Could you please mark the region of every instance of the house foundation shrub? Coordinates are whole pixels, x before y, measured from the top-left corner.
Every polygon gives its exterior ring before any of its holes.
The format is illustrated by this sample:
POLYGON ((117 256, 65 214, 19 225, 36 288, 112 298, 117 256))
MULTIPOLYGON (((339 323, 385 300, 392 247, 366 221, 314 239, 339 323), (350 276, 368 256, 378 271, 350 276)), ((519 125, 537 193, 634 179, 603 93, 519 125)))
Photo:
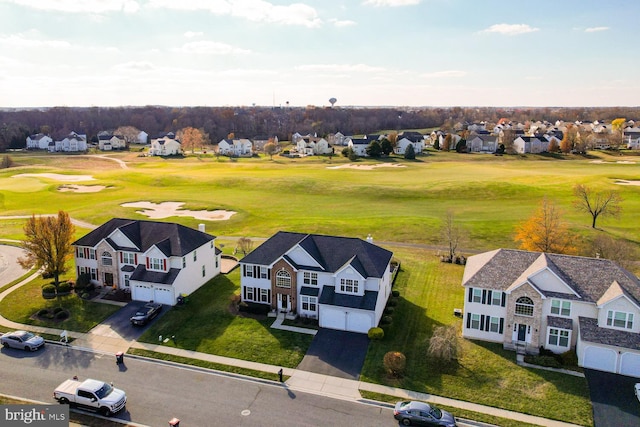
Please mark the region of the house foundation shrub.
POLYGON ((369 329, 368 334, 369 339, 374 340, 380 340, 384 338, 384 331, 382 328, 378 327, 374 327, 369 329))
POLYGON ((383 358, 383 364, 385 369, 389 375, 398 378, 403 376, 405 372, 406 364, 406 357, 403 353, 395 351, 391 351, 386 353, 383 358))

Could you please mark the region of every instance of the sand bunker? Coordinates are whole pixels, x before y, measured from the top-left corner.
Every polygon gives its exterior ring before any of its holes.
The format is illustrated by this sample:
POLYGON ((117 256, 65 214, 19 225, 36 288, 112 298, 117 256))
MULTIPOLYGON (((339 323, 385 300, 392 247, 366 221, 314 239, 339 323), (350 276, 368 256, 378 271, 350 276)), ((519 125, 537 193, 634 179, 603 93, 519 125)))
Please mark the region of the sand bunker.
POLYGON ((27 173, 25 174, 17 174, 12 177, 28 177, 45 178, 52 179, 60 181, 73 182, 94 180, 96 179, 89 175, 67 175, 51 173, 27 173))
POLYGON ((623 185, 640 186, 640 181, 638 180, 628 181, 630 180, 615 180, 614 183, 619 185, 623 185))
POLYGON ((222 210, 209 211, 205 210, 198 211, 184 210, 180 208, 185 204, 182 202, 164 202, 159 204, 145 201, 140 202, 127 203, 120 205, 123 207, 139 208, 144 209, 136 212, 154 219, 161 219, 175 216, 192 217, 196 219, 214 221, 227 220, 237 212, 222 210))
POLYGON ((637 163, 635 161, 623 160, 618 161, 614 162, 606 162, 602 160, 594 160, 589 163, 608 164, 613 164, 611 163, 620 164, 633 164, 637 163))
POLYGON ((91 186, 75 185, 62 185, 58 187, 58 191, 65 192, 89 193, 93 193, 101 191, 108 187, 100 185, 91 186))
POLYGON ((327 167, 327 169, 337 169, 348 168, 362 170, 370 170, 381 167, 406 167, 405 165, 392 163, 368 164, 355 164, 352 163, 336 166, 327 167))

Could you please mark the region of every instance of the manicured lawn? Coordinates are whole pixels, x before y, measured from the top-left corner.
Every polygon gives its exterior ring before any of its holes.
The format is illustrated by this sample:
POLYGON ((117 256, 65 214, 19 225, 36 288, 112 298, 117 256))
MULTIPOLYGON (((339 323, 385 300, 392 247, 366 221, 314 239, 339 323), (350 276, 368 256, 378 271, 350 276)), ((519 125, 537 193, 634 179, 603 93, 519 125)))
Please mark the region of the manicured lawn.
MULTIPOLYGON (((188 302, 183 306, 176 306, 163 316, 143 334, 139 340, 157 344, 159 335, 166 337, 176 335, 176 347, 207 353, 293 368, 299 364, 312 340, 312 336, 273 329, 269 327, 275 319, 263 317, 257 319, 236 315, 229 310, 233 297, 239 293, 239 270, 237 269, 227 276, 222 275, 215 278, 190 296, 188 302)), ((164 344, 174 346, 172 340, 164 344)))
POLYGON ((400 293, 391 325, 387 325, 385 339, 371 342, 362 374, 362 380, 458 399, 588 426, 592 425, 592 413, 586 379, 541 370, 522 368, 515 363, 515 352, 503 350, 501 345, 466 340, 462 340, 463 352, 457 363, 447 365, 427 356, 428 341, 434 328, 439 325, 454 324, 461 328, 461 321, 453 315, 453 308, 463 308, 462 266, 441 263, 428 251, 400 249, 395 251, 395 256, 402 260, 402 269, 397 278, 395 287, 400 293), (389 351, 401 351, 407 356, 407 373, 402 379, 388 378, 382 367, 383 355, 389 351))

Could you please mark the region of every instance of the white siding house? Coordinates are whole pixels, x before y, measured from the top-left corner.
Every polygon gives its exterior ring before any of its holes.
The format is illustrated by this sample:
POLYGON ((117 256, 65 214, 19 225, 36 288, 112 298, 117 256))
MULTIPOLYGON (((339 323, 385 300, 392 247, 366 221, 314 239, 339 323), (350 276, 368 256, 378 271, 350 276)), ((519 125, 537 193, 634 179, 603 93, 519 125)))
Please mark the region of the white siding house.
POLYGON ((196 230, 173 223, 133 220, 116 218, 109 221, 73 243, 77 277, 84 273, 90 274, 91 282, 97 285, 121 289, 131 293, 132 300, 145 301, 153 301, 169 305, 175 305, 179 296, 190 294, 221 272, 221 251, 215 247, 215 237, 205 233, 203 229, 196 230))
POLYGON ((176 139, 174 133, 168 133, 151 140, 151 145, 149 149, 149 155, 154 156, 164 156, 177 155, 182 153, 182 149, 180 141, 176 139))
POLYGON ((36 134, 28 136, 26 139, 26 148, 31 149, 48 150, 49 144, 53 142, 53 139, 49 136, 41 133, 36 134))
POLYGON ((248 139, 222 139, 218 144, 218 150, 219 154, 227 156, 236 156, 240 157, 245 156, 245 157, 253 155, 253 146, 252 142, 248 139))

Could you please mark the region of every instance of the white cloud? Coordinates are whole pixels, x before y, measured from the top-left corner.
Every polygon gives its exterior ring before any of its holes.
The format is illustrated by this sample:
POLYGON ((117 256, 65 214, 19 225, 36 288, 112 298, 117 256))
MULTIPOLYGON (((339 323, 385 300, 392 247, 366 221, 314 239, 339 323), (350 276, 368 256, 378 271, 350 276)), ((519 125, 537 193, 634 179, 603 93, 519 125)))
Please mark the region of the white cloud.
POLYGON ((593 27, 587 28, 583 31, 588 32, 598 32, 605 31, 609 30, 609 27, 603 26, 599 26, 601 27, 593 27))
POLYGON ((495 24, 486 29, 481 31, 481 33, 497 33, 507 35, 516 35, 534 32, 539 31, 539 28, 532 27, 526 24, 506 24, 495 24))
POLYGON ((310 64, 306 65, 301 65, 294 67, 296 70, 305 71, 315 71, 332 72, 336 73, 341 72, 341 73, 348 72, 378 72, 385 71, 385 69, 381 67, 377 67, 371 66, 364 64, 310 64))
POLYGON ((467 72, 460 70, 446 70, 444 71, 440 71, 429 73, 421 74, 421 77, 426 78, 436 78, 463 77, 467 75, 467 72))
POLYGON ((255 22, 266 22, 287 25, 294 25, 312 28, 321 26, 322 22, 317 12, 313 7, 300 3, 296 3, 284 6, 273 4, 263 0, 150 0, 148 6, 154 8, 194 11, 205 10, 213 14, 221 16, 227 15, 255 22))
POLYGON ((188 31, 184 33, 184 37, 189 38, 199 37, 203 36, 203 32, 198 32, 188 31))
POLYGON ((88 13, 99 14, 103 13, 123 11, 127 13, 136 13, 140 8, 138 1, 134 0, 4 0, 12 3, 30 8, 42 10, 48 10, 71 13, 88 13))
POLYGON ((408 6, 415 5, 419 4, 421 0, 366 0, 361 4, 366 5, 370 5, 376 7, 382 7, 387 6, 391 7, 408 6))
POLYGON ((12 48, 16 48, 20 49, 25 48, 41 48, 66 49, 71 48, 71 44, 69 42, 61 40, 49 40, 45 38, 36 30, 30 30, 24 33, 19 33, 6 36, 0 36, 0 45, 5 45, 12 48))
POLYGON ((336 27, 345 27, 354 26, 358 24, 354 21, 350 20, 345 20, 331 19, 328 21, 336 27))
POLYGON ((193 41, 185 44, 176 51, 191 54, 216 55, 245 54, 252 53, 248 50, 232 46, 225 43, 210 41, 193 41))
POLYGON ((133 61, 129 62, 115 65, 111 68, 115 71, 124 72, 140 72, 153 71, 155 68, 152 63, 145 61, 133 61))

